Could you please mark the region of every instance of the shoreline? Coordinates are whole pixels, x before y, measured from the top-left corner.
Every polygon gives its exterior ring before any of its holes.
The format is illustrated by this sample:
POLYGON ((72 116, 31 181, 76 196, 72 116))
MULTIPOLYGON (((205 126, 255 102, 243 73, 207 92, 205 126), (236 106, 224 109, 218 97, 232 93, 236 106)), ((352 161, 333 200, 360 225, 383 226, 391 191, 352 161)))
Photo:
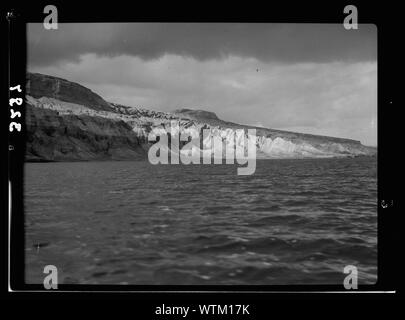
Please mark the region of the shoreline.
MULTIPOLYGON (((54 163, 77 162, 137 162, 144 161, 149 162, 147 158, 143 159, 110 159, 106 158, 104 159, 96 159, 92 160, 84 159, 73 159, 59 160, 37 159, 24 159, 24 163, 54 163)), ((322 157, 283 157, 275 158, 277 157, 269 158, 256 158, 256 161, 279 160, 309 160, 332 159, 342 159, 365 158, 377 158, 377 153, 372 155, 354 155, 344 156, 322 157)), ((224 163, 219 164, 221 165, 225 165, 225 159, 222 159, 224 163)), ((202 163, 198 164, 190 163, 196 165, 203 165, 202 163)), ((211 163, 212 166, 216 163, 211 163)), ((176 165, 183 165, 180 163, 176 165)))

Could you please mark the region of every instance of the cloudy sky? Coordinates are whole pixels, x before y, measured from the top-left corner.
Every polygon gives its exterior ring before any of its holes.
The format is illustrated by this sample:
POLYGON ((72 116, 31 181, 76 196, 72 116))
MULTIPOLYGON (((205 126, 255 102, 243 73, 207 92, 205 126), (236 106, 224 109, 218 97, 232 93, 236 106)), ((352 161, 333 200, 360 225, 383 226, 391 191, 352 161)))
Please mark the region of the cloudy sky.
POLYGON ((359 30, 347 30, 340 24, 172 24, 131 23, 127 24, 76 24, 59 24, 58 30, 45 30, 42 24, 28 24, 28 70, 56 76, 79 83, 93 90, 108 101, 157 110, 168 111, 183 107, 213 111, 222 119, 240 123, 293 131, 357 139, 367 145, 377 145, 377 31, 375 25, 359 25, 359 30))

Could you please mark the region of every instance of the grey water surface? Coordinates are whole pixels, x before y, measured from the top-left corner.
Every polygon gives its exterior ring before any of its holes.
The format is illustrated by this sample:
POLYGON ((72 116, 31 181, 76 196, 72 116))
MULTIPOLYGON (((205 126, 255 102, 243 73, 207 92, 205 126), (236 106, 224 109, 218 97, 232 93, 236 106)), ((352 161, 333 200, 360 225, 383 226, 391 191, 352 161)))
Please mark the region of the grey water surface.
POLYGON ((258 160, 255 174, 248 176, 237 176, 237 165, 152 165, 144 161, 32 163, 25 164, 25 271, 27 283, 43 283, 43 266, 51 264, 58 267, 59 283, 90 284, 264 284, 342 284, 345 276, 342 269, 347 265, 357 266, 359 273, 359 284, 371 284, 377 281, 377 183, 375 158, 258 160))

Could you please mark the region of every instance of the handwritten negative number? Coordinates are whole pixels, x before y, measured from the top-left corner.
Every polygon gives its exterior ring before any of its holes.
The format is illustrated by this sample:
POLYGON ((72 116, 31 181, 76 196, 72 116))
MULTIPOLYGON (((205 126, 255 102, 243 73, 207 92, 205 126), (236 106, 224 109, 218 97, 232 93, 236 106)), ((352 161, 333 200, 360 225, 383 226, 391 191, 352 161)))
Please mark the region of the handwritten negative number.
MULTIPOLYGON (((19 98, 10 98, 9 100, 9 104, 12 108, 14 105, 21 106, 23 102, 23 98, 17 97, 19 98)), ((12 121, 9 125, 9 131, 13 133, 14 130, 21 131, 21 124, 17 122, 12 121)), ((21 118, 21 112, 17 111, 14 111, 14 109, 10 109, 11 114, 10 118, 13 119, 17 118, 21 118)), ((13 87, 9 87, 10 92, 11 91, 15 91, 15 90, 20 93, 22 92, 21 86, 19 85, 18 85, 13 87)))

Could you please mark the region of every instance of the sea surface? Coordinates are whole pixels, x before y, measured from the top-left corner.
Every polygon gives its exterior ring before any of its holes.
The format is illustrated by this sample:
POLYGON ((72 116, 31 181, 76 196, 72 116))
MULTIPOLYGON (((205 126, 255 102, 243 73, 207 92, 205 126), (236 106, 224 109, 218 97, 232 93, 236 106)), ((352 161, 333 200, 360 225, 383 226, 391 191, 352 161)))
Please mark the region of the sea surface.
POLYGON ((195 284, 206 285, 343 284, 345 266, 352 265, 358 268, 359 284, 374 284, 377 279, 377 197, 376 158, 349 158, 340 159, 258 160, 255 174, 248 176, 237 176, 237 165, 152 165, 145 161, 30 163, 25 164, 25 274, 27 283, 44 283, 44 266, 52 264, 58 268, 59 283, 80 284, 195 284))

